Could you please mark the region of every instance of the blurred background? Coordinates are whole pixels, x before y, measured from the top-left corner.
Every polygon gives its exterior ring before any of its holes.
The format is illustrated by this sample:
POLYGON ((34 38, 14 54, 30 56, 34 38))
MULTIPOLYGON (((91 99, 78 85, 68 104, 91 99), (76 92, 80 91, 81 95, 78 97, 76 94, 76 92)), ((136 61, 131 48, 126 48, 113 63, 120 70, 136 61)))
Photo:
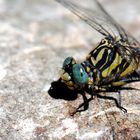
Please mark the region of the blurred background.
MULTIPOLYGON (((68 56, 72 56, 82 62, 88 53, 103 37, 93 29, 78 18, 62 6, 53 0, 0 0, 0 140, 57 140, 61 139, 66 140, 112 139, 140 139, 140 95, 138 91, 123 91, 122 103, 128 110, 128 114, 124 114, 117 109, 116 108, 113 103, 107 104, 111 101, 105 101, 96 99, 91 104, 89 110, 75 116, 76 117, 72 117, 68 114, 70 106, 77 106, 82 101, 80 96, 77 102, 73 101, 57 100, 50 97, 48 93, 51 83, 59 78, 59 71, 65 58, 68 56)), ((101 3, 110 14, 128 31, 136 38, 140 41, 140 1, 136 0, 119 0, 115 1, 109 0, 100 0, 101 3)), ((139 83, 131 84, 134 87, 139 87, 139 83)))

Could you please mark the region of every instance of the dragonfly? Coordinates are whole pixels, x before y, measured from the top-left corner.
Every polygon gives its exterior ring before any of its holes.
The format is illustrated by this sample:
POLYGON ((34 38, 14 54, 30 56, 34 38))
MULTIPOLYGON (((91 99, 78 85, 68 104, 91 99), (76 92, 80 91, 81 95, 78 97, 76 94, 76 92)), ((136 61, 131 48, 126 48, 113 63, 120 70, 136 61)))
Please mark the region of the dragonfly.
POLYGON ((66 58, 63 63, 60 76, 60 81, 63 83, 71 90, 82 95, 83 99, 83 103, 79 105, 79 107, 72 113, 74 114, 78 112, 84 111, 88 109, 89 103, 93 98, 95 96, 99 98, 106 99, 114 101, 117 107, 126 113, 128 110, 121 106, 120 102, 115 98, 110 96, 106 96, 99 94, 102 92, 118 92, 124 89, 134 89, 132 88, 127 88, 123 86, 127 84, 133 82, 140 81, 139 64, 140 66, 140 47, 139 49, 140 44, 133 36, 126 32, 122 26, 116 22, 114 18, 110 16, 100 3, 96 0, 55 0, 58 2, 76 15, 86 23, 94 29, 104 37, 89 53, 83 62, 79 63, 71 56, 66 58), (86 94, 90 94, 90 98, 86 98, 86 94))

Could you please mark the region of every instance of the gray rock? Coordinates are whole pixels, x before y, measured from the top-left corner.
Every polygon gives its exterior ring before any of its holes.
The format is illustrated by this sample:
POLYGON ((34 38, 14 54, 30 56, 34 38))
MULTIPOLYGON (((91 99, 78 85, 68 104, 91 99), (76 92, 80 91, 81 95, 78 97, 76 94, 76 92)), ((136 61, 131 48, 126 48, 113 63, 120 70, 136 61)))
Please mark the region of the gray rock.
MULTIPOLYGON (((72 117, 69 113, 72 109, 78 106, 82 102, 82 98, 79 95, 77 100, 70 101, 52 98, 48 93, 48 89, 50 88, 50 83, 58 79, 60 70, 64 59, 68 56, 73 56, 80 61, 84 59, 88 53, 93 47, 91 47, 101 40, 102 36, 87 25, 70 12, 54 1, 46 0, 0 0, 0 140, 83 140, 91 140, 95 139, 99 140, 124 139, 140 139, 140 91, 121 91, 122 100, 122 104, 129 112, 125 114, 115 107, 114 103, 110 101, 95 98, 90 104, 89 108, 86 112, 78 113, 72 117)), ((114 17, 120 23, 138 39, 140 36, 140 32, 139 27, 140 19, 139 15, 140 11, 140 2, 135 0, 127 0, 123 1, 119 0, 112 3, 111 0, 100 1, 114 17)), ((138 88, 140 83, 133 83, 127 86, 138 88)), ((105 93, 117 97, 117 93, 105 93)))

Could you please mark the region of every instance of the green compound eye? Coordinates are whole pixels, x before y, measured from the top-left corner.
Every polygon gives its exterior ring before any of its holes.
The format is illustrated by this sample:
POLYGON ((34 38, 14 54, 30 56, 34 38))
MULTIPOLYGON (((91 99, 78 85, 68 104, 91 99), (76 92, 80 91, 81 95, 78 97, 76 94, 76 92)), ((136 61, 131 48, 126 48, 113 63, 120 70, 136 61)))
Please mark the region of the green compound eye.
POLYGON ((64 62, 63 65, 64 70, 66 67, 70 66, 75 63, 75 61, 73 57, 67 57, 64 62))
POLYGON ((85 84, 87 83, 88 79, 88 75, 85 70, 83 66, 80 64, 77 64, 73 65, 72 71, 73 73, 73 77, 76 83, 80 85, 85 84))

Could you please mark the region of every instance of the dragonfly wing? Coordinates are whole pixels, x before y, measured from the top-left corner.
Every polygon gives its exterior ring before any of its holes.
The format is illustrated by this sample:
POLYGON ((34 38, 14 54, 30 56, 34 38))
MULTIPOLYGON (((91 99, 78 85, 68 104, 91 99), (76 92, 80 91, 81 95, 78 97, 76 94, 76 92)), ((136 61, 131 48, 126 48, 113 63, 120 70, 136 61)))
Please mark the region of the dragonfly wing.
POLYGON ((123 55, 121 56, 129 62, 127 63, 131 63, 135 68, 138 62, 135 59, 133 63, 132 60, 132 56, 137 57, 139 50, 139 55, 140 53, 140 49, 138 48, 140 45, 140 43, 133 37, 127 33, 126 32, 123 27, 118 24, 107 12, 97 0, 55 0, 71 11, 76 15, 79 17, 93 28, 103 35, 104 36, 110 38, 114 38, 118 37, 122 42, 126 42, 127 45, 125 46, 123 45, 118 47, 119 52, 123 55), (139 49, 136 50, 134 49, 130 49, 130 46, 135 46, 139 49))
POLYGON ((86 0, 88 1, 81 0, 83 1, 77 0, 55 0, 57 1, 63 5, 65 7, 71 11, 76 15, 86 22, 88 24, 93 28, 103 35, 106 36, 112 35, 111 36, 115 33, 113 32, 111 35, 111 29, 109 24, 110 20, 106 19, 109 17, 103 12, 105 11, 102 11, 100 7, 101 5, 96 1, 86 0))

